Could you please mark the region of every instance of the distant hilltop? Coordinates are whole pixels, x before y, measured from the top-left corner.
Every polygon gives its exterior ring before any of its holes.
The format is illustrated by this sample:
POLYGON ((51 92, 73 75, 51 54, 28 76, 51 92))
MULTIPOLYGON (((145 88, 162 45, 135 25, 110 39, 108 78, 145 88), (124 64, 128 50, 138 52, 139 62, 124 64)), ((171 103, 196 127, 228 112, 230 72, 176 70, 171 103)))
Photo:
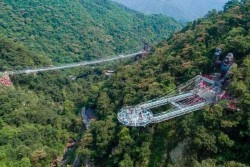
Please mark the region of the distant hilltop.
POLYGON ((127 6, 127 7, 141 12, 147 14, 162 14, 175 18, 176 20, 183 21, 191 21, 200 17, 202 17, 209 11, 213 9, 220 10, 222 10, 224 5, 229 0, 175 0, 125 0, 112 0, 123 5, 127 6))

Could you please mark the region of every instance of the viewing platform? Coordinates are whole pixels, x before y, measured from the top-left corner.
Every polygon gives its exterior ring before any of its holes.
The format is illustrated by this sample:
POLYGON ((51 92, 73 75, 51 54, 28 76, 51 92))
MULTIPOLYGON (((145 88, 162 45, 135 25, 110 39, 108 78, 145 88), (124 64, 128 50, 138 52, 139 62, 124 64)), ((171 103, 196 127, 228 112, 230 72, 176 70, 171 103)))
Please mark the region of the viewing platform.
POLYGON ((201 109, 208 105, 218 102, 219 98, 220 86, 215 83, 214 81, 209 78, 198 75, 185 83, 179 86, 174 90, 166 96, 147 101, 137 105, 133 106, 128 106, 121 109, 118 113, 118 118, 119 122, 127 126, 132 126, 136 127, 145 126, 151 123, 157 123, 187 114, 201 109), (150 110, 165 105, 169 106, 167 110, 159 113, 155 114, 150 110))
POLYGON ((127 126, 145 126, 152 122, 153 116, 152 112, 149 110, 142 107, 133 107, 127 106, 129 107, 122 108, 118 114, 118 118, 119 122, 120 122, 127 126))

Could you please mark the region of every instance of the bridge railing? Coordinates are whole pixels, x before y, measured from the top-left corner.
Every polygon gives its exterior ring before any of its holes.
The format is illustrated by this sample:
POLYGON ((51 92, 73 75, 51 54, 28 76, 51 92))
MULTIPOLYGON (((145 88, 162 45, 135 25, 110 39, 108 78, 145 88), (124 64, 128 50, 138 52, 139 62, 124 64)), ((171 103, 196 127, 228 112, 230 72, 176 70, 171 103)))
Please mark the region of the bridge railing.
POLYGON ((177 110, 175 110, 165 113, 167 112, 163 112, 157 115, 154 115, 153 119, 153 123, 156 123, 171 119, 188 113, 198 110, 206 106, 208 104, 205 102, 204 102, 188 107, 177 110))
POLYGON ((166 104, 170 102, 171 101, 177 101, 177 100, 179 101, 188 97, 190 97, 194 95, 192 92, 187 92, 185 93, 173 96, 169 96, 171 97, 167 96, 162 98, 158 100, 147 103, 141 104, 141 107, 146 108, 150 108, 148 109, 158 107, 166 104))
POLYGON ((0 72, 0 74, 7 73, 12 75, 15 74, 26 74, 39 72, 46 71, 62 69, 75 67, 87 65, 96 64, 104 62, 113 61, 115 60, 127 58, 135 56, 135 55, 143 53, 142 51, 138 51, 126 55, 113 57, 108 58, 104 59, 94 60, 90 61, 86 61, 74 63, 61 65, 55 66, 44 67, 36 68, 38 67, 31 68, 19 69, 10 71, 0 72))

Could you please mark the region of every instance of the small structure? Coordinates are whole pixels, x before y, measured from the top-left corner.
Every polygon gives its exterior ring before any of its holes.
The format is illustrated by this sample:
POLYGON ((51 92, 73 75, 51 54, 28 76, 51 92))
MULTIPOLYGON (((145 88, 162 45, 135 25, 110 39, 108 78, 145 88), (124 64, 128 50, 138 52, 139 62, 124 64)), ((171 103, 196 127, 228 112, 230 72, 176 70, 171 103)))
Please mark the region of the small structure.
POLYGON ((8 74, 4 74, 3 76, 0 76, 0 84, 5 86, 9 86, 7 87, 12 86, 13 86, 12 82, 8 74))
POLYGON ((71 76, 70 74, 69 79, 73 81, 74 80, 76 80, 76 77, 72 75, 71 76))
POLYGON ((149 52, 150 48, 151 49, 148 43, 146 42, 144 42, 143 51, 144 52, 149 52))
POLYGON ((72 138, 70 138, 66 145, 65 152, 66 152, 72 149, 76 144, 76 140, 72 138))
POLYGON ((114 71, 112 70, 105 70, 104 74, 107 76, 109 76, 109 77, 113 75, 114 73, 114 71))
POLYGON ((138 54, 134 57, 134 61, 138 61, 145 58, 149 55, 149 52, 145 51, 142 51, 142 52, 138 54))

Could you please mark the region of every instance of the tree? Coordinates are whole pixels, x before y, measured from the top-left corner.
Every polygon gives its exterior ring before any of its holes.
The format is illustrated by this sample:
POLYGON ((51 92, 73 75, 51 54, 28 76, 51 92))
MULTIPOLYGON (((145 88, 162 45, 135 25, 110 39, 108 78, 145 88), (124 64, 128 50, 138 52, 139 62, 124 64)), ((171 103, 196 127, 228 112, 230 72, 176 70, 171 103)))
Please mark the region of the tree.
POLYGON ((224 9, 226 11, 233 8, 234 7, 239 5, 240 3, 240 1, 238 0, 231 0, 229 1, 225 4, 224 9))
POLYGON ((26 158, 22 158, 19 165, 17 166, 22 167, 32 167, 32 165, 29 158, 25 157, 26 158))
POLYGON ((131 158, 128 154, 125 153, 122 161, 119 162, 118 166, 121 167, 130 167, 134 166, 133 163, 133 162, 131 158))

